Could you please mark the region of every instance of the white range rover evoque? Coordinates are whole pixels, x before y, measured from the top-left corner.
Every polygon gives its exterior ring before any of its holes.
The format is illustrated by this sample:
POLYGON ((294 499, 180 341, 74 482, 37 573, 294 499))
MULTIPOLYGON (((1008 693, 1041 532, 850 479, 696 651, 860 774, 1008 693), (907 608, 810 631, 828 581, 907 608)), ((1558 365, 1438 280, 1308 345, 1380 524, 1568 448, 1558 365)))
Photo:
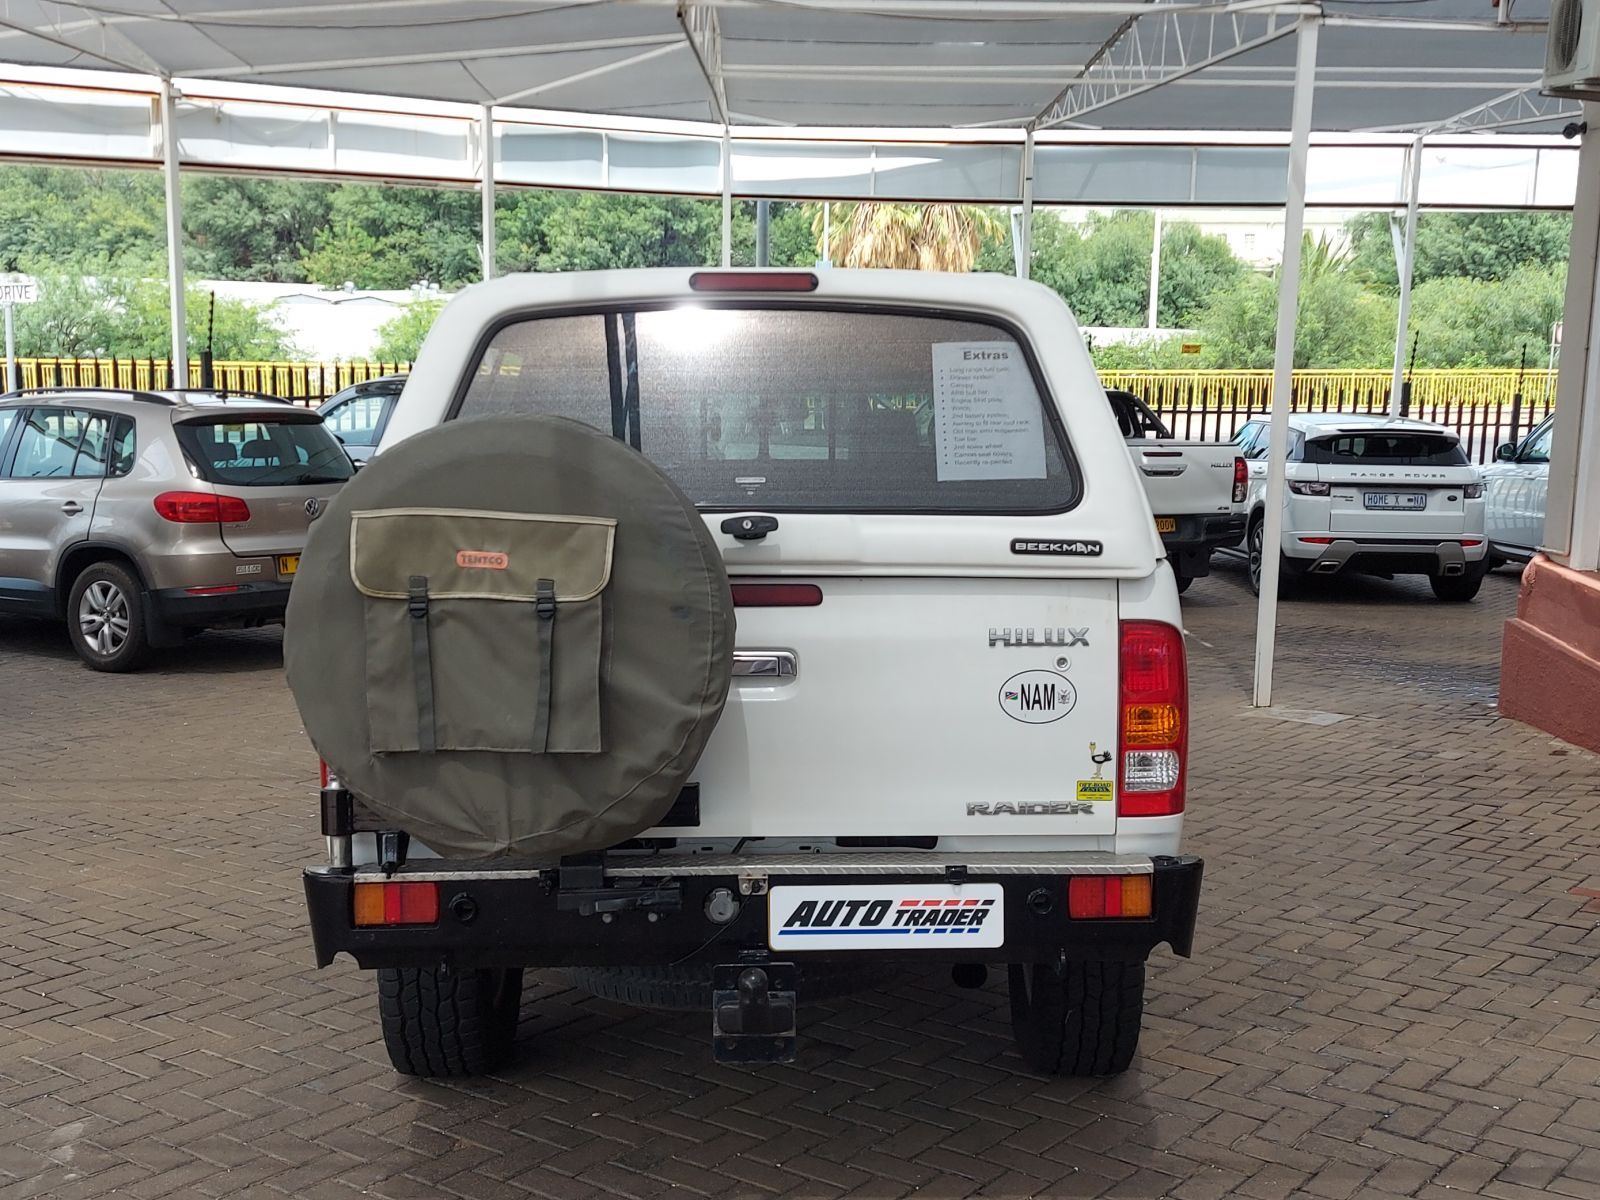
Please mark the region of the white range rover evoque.
MULTIPOLYGON (((1346 571, 1390 577, 1399 574, 1426 574, 1438 599, 1459 602, 1475 598, 1487 569, 1483 484, 1479 469, 1470 463, 1456 433, 1442 426, 1413 419, 1366 414, 1319 413, 1290 415, 1280 577, 1286 580, 1309 575, 1331 575, 1346 571)), ((1264 518, 1269 427, 1264 417, 1241 426, 1233 441, 1249 465, 1247 546, 1252 590, 1259 592, 1264 548, 1264 518)))

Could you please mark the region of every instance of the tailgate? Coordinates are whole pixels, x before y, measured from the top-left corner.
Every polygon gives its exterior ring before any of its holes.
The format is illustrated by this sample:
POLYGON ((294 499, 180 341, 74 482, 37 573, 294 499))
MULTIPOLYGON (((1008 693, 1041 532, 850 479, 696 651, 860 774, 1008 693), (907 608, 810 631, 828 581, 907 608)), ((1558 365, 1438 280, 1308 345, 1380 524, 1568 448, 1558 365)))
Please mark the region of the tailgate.
POLYGON ((1330 532, 1349 532, 1375 536, 1390 534, 1399 537, 1459 535, 1466 532, 1466 505, 1463 485, 1473 480, 1472 468, 1441 469, 1396 467, 1383 469, 1332 466, 1324 464, 1317 467, 1319 480, 1329 483, 1330 532))
POLYGON ((1164 516, 1201 515, 1230 512, 1232 506, 1234 452, 1232 446, 1186 445, 1148 440, 1129 443, 1129 452, 1139 470, 1142 484, 1158 522, 1164 516))
POLYGON ((703 836, 881 837, 1112 834, 1116 830, 1112 755, 1116 744, 1117 648, 1116 584, 1107 580, 1026 580, 817 578, 823 601, 818 606, 740 608, 737 643, 748 661, 789 654, 793 675, 736 675, 728 706, 697 769, 703 836))

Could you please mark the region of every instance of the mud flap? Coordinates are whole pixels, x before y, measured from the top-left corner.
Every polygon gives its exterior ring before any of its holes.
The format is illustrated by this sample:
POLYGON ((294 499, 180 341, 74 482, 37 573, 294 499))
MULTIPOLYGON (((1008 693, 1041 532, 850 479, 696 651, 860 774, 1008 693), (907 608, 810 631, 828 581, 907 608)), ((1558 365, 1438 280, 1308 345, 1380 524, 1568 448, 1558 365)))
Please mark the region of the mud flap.
POLYGON ((720 1063, 770 1064, 795 1062, 797 1042, 796 966, 789 963, 715 965, 712 974, 713 1058, 720 1063))

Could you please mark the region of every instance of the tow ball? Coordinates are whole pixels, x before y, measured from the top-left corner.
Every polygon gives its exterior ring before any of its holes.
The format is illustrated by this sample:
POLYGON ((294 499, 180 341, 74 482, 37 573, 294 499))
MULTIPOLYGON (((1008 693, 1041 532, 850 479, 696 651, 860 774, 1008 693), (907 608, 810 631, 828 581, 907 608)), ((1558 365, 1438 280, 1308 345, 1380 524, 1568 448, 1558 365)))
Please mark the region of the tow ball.
POLYGON ((712 972, 712 993, 714 1056, 716 1062, 769 1064, 794 1062, 796 1055, 796 965, 781 963, 715 965, 712 972))

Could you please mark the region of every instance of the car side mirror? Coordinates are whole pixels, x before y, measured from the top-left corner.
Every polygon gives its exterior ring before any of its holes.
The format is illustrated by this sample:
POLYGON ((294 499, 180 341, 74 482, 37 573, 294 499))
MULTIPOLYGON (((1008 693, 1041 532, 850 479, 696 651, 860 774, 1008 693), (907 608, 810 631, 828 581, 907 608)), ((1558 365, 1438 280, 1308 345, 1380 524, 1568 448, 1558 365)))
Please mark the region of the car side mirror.
POLYGON ((1498 446, 1495 453, 1495 457, 1496 461, 1507 462, 1515 461, 1516 455, 1516 444, 1507 442, 1498 446))

